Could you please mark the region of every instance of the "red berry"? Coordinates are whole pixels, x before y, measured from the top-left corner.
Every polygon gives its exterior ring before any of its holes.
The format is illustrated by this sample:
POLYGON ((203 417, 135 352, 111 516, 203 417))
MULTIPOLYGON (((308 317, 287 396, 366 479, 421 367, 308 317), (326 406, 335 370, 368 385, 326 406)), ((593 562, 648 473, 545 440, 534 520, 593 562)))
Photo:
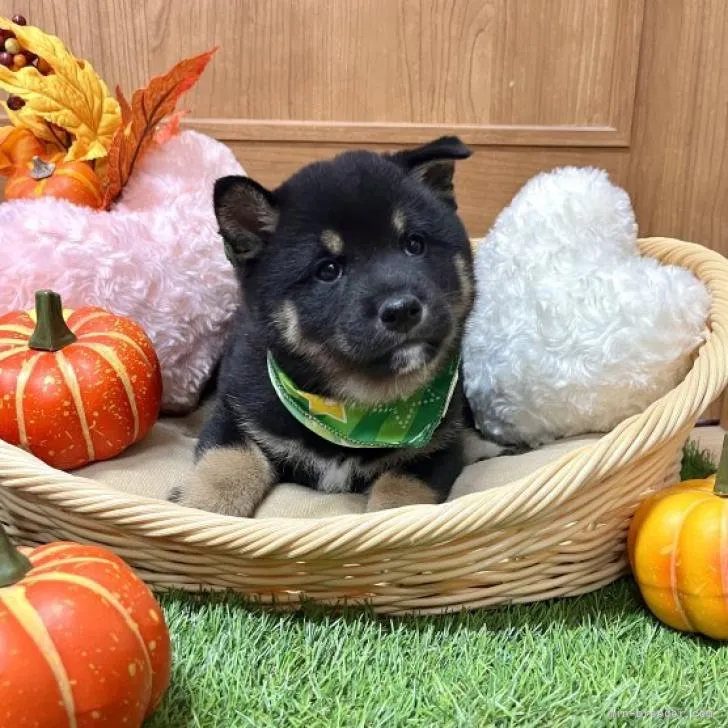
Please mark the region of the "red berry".
POLYGON ((52 70, 50 65, 42 58, 36 58, 35 63, 36 67, 41 74, 48 74, 52 70))
POLYGON ((25 105, 25 101, 21 98, 13 95, 8 97, 7 102, 7 106, 13 111, 18 111, 25 105))
POLYGON ((16 14, 16 15, 12 17, 12 22, 17 25, 21 26, 25 26, 27 23, 27 21, 25 17, 19 14, 16 14))
POLYGON ((13 56, 13 64, 15 69, 19 69, 25 67, 28 61, 25 55, 20 53, 13 56))
POLYGON ((13 65, 13 57, 10 53, 4 52, 0 52, 0 64, 10 69, 13 65))

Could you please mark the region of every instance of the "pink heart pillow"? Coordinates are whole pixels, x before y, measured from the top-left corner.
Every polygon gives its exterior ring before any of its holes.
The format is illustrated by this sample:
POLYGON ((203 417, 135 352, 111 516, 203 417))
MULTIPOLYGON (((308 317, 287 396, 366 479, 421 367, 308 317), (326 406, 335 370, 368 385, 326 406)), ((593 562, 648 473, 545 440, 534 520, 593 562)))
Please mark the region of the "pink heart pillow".
POLYGON ((238 301, 237 280, 225 256, 212 206, 213 183, 220 176, 245 173, 226 146, 200 133, 186 131, 146 155, 129 182, 121 199, 110 212, 98 212, 49 197, 0 203, 0 313, 32 307, 37 289, 52 288, 61 294, 68 309, 95 304, 138 321, 153 341, 161 363, 164 387, 163 410, 182 413, 195 407, 202 389, 221 353, 228 325, 238 301))

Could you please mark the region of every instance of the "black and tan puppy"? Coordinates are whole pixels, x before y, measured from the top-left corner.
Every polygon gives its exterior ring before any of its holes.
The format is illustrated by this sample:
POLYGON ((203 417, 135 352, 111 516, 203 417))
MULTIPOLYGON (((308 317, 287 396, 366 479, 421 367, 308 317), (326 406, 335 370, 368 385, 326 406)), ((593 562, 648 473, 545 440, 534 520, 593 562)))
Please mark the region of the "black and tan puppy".
POLYGON ((200 435, 194 477, 169 497, 185 505, 236 516, 251 516, 274 482, 295 482, 328 492, 369 492, 369 510, 445 500, 463 464, 462 427, 464 399, 458 384, 430 441, 420 446, 353 447, 330 441, 308 427, 285 406, 269 372, 270 357, 298 389, 343 408, 348 403, 371 408, 423 392, 448 364, 456 366, 463 325, 473 300, 472 261, 468 235, 456 212, 453 190, 454 160, 467 158, 471 152, 456 137, 444 137, 422 147, 384 156, 360 150, 307 166, 273 192, 244 177, 225 177, 215 184, 214 206, 227 252, 236 269, 244 295, 220 370, 217 407, 200 435))

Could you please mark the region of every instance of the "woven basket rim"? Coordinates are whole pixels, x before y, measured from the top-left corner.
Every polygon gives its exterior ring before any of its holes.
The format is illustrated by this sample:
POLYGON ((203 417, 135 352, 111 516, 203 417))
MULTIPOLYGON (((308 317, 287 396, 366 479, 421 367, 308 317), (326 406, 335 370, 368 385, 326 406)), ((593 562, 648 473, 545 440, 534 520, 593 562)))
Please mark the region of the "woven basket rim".
POLYGON ((630 417, 593 443, 572 451, 516 481, 438 505, 417 505, 386 511, 315 518, 240 518, 214 514, 113 489, 94 480, 55 470, 25 451, 0 440, 0 486, 26 494, 82 517, 135 534, 154 536, 189 546, 204 544, 206 550, 254 558, 284 554, 289 558, 314 553, 326 555, 359 552, 402 546, 420 548, 447 540, 465 538, 477 532, 497 530, 517 523, 519 527, 547 518, 580 489, 614 472, 676 437, 684 437, 692 422, 728 384, 728 262, 722 255, 698 245, 668 238, 646 238, 639 241, 641 254, 690 269, 708 288, 712 296, 708 334, 683 382, 640 413, 630 417))

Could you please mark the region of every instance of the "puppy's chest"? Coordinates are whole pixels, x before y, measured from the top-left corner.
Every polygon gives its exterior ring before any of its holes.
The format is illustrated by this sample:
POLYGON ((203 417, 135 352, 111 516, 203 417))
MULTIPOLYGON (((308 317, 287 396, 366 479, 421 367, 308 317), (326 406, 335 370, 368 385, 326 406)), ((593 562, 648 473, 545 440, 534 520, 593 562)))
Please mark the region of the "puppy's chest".
POLYGON ((334 456, 323 455, 302 447, 289 447, 285 453, 279 451, 276 459, 280 479, 285 482, 296 482, 326 493, 359 492, 364 491, 384 468, 368 463, 363 463, 360 458, 349 456, 345 453, 334 456))
POLYGON ((343 457, 339 459, 330 459, 322 458, 310 463, 307 469, 312 479, 308 484, 323 492, 330 493, 348 492, 361 490, 367 485, 371 475, 364 470, 356 459, 343 457))
POLYGON ((253 429, 248 425, 248 432, 276 466, 278 481, 298 483, 328 493, 364 491, 378 476, 387 470, 397 461, 408 459, 399 450, 380 455, 374 453, 350 454, 347 450, 336 448, 332 452, 324 453, 296 439, 283 437, 264 431, 253 429))

